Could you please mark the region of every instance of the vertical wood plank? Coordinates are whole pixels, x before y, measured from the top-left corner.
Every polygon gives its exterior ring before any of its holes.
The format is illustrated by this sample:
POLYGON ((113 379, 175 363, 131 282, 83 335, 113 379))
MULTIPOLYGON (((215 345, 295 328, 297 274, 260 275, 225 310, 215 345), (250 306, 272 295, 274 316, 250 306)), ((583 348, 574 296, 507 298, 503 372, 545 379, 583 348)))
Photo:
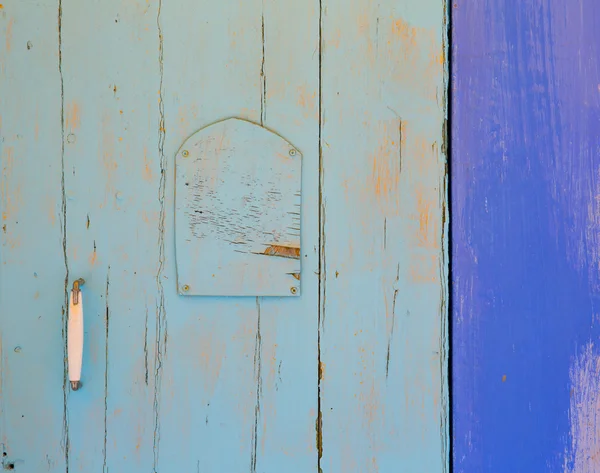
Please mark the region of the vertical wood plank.
POLYGON ((0 89, 0 156, 2 172, 0 179, 0 286, 1 406, 0 442, 3 468, 27 471, 64 471, 67 431, 63 416, 65 371, 63 360, 65 349, 63 337, 65 293, 65 264, 63 258, 61 167, 61 82, 59 70, 58 10, 56 1, 40 1, 35 4, 23 2, 4 3, 0 11, 0 89))
POLYGON ((320 338, 321 370, 322 457, 319 463, 323 471, 366 472, 416 471, 447 472, 446 311, 446 178, 443 129, 445 116, 444 49, 444 3, 436 0, 421 2, 387 1, 375 2, 324 0, 322 16, 322 242, 322 304, 320 338))
POLYGON ((158 157, 158 102, 159 76, 157 16, 157 2, 113 0, 97 3, 62 0, 62 38, 65 120, 65 173, 67 248, 70 282, 82 276, 85 280, 85 346, 81 389, 70 394, 68 403, 70 442, 69 471, 89 471, 100 468, 104 471, 151 471, 153 467, 155 409, 154 394, 156 360, 153 355, 159 306, 157 283, 159 260, 159 221, 160 203, 157 197, 161 176, 158 157))
POLYGON ((528 2, 489 0, 482 2, 453 2, 453 71, 454 91, 452 124, 453 284, 453 366, 454 454, 455 472, 555 471, 576 473, 599 471, 598 360, 598 232, 600 84, 598 20, 600 5, 592 0, 573 1, 539 0, 528 2))
MULTIPOLYGON (((167 355, 163 360, 163 388, 161 392, 160 441, 160 468, 183 470, 209 470, 245 471, 255 464, 255 409, 258 394, 256 377, 260 372, 260 337, 257 333, 259 306, 255 298, 204 298, 181 297, 176 294, 174 244, 173 234, 167 233, 164 273, 166 277, 165 306, 168 325, 167 355), (228 445, 229 455, 223 455, 222 445, 228 445)), ((187 137, 200 128, 221 119, 236 116, 259 123, 261 115, 262 91, 261 69, 262 59, 261 2, 254 0, 249 2, 181 2, 164 4, 160 18, 164 40, 163 77, 164 115, 166 136, 163 150, 168 176, 165 199, 166 228, 173 228, 173 180, 172 157, 187 137)))
MULTIPOLYGON (((244 3, 228 1, 217 4, 213 2, 165 4, 161 16, 164 45, 165 153, 169 161, 184 140, 199 128, 220 119, 235 116, 263 124, 297 145, 303 154, 303 187, 309 194, 303 202, 302 265, 302 295, 298 298, 193 298, 176 296, 174 289, 167 292, 165 305, 168 323, 168 354, 165 358, 161 411, 160 468, 236 471, 306 471, 316 467, 314 424, 317 402, 316 382, 317 260, 318 219, 316 203, 318 175, 317 158, 318 110, 316 106, 318 59, 316 55, 318 15, 315 6, 253 1, 244 3), (223 455, 224 444, 231 453, 223 455)), ((171 234, 167 234, 165 273, 168 285, 174 284, 175 264, 171 234)), ((172 227, 172 184, 169 169, 166 196, 166 228, 172 227)))
POLYGON ((319 229, 319 151, 318 144, 319 122, 319 54, 319 1, 265 0, 263 4, 264 31, 263 120, 265 125, 293 141, 303 154, 302 171, 302 217, 301 293, 299 301, 264 297, 261 302, 261 387, 260 410, 257 420, 258 430, 256 471, 268 473, 316 471, 318 460, 316 441, 315 423, 318 407, 318 366, 317 361, 319 229))

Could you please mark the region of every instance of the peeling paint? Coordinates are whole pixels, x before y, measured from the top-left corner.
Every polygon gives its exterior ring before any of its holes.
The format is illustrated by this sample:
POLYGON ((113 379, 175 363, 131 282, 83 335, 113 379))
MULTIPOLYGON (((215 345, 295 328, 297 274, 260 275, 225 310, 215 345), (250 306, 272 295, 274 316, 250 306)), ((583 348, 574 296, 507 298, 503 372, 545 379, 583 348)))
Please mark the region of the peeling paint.
POLYGON ((275 245, 271 245, 265 249, 263 253, 264 255, 282 257, 287 258, 300 259, 300 247, 296 246, 275 245))
POLYGON ((571 390, 569 416, 570 422, 569 443, 566 449, 565 456, 564 473, 595 473, 600 471, 600 355, 592 342, 589 342, 579 353, 572 362, 570 372, 571 390))

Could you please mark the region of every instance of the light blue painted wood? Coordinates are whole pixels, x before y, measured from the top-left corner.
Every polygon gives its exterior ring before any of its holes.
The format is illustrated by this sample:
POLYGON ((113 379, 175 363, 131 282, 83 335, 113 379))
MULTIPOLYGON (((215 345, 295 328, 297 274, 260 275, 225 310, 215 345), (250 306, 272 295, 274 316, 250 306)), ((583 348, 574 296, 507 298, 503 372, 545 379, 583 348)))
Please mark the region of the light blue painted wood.
POLYGON ((446 466, 445 387, 445 170, 441 151, 444 111, 442 2, 432 0, 424 4, 323 1, 151 1, 108 0, 100 3, 65 0, 38 10, 30 3, 4 5, 2 24, 24 48, 4 50, 2 77, 12 94, 2 98, 2 212, 9 210, 0 256, 0 312, 2 319, 3 442, 7 445, 7 461, 22 459, 21 471, 119 471, 305 472, 310 471, 443 471, 446 466), (229 117, 239 117, 272 129, 302 151, 302 293, 297 297, 186 297, 178 295, 175 244, 175 159, 181 144, 198 129, 229 117), (85 277, 85 347, 81 391, 63 394, 65 341, 60 311, 68 284, 85 277), (40 159, 48 159, 48 172, 37 173, 40 159), (41 294, 22 299, 24 286, 41 294), (34 318, 41 308, 52 315, 34 318), (18 339, 22 351, 10 351, 18 339), (39 289, 30 282, 36 271, 39 289), (25 75, 37 66, 40 75, 25 75), (49 430, 39 430, 40 418, 49 430))
POLYGON ((56 1, 39 1, 35 6, 21 2, 5 3, 0 12, 0 119, 0 158, 1 162, 0 195, 1 225, 0 236, 0 284, 1 406, 0 441, 3 467, 28 472, 60 472, 65 470, 64 446, 65 430, 63 423, 65 368, 63 361, 66 347, 63 339, 65 298, 65 267, 63 259, 61 168, 61 87, 58 66, 58 46, 56 1))
POLYGON ((324 0, 322 70, 322 227, 322 307, 320 333, 323 373, 320 385, 323 432, 321 467, 324 472, 442 472, 448 469, 446 387, 447 343, 445 334, 447 310, 446 178, 443 129, 445 116, 444 49, 444 6, 440 0, 411 1, 383 0, 379 2, 324 0))
POLYGON ((177 270, 177 289, 180 295, 227 296, 281 296, 300 295, 301 170, 301 153, 292 145, 274 132, 246 120, 231 118, 208 126, 196 132, 186 140, 176 154, 175 223, 177 270))
POLYGON ((68 455, 69 472, 110 471, 152 471, 155 417, 155 372, 158 361, 153 354, 156 343, 156 327, 161 285, 157 279, 159 271, 159 222, 161 207, 158 197, 161 179, 157 150, 159 119, 158 94, 159 84, 157 14, 157 4, 119 0, 92 2, 62 1, 62 75, 64 80, 65 142, 66 247, 70 283, 81 276, 85 279, 84 294, 85 339, 81 389, 68 395, 69 450, 68 455))

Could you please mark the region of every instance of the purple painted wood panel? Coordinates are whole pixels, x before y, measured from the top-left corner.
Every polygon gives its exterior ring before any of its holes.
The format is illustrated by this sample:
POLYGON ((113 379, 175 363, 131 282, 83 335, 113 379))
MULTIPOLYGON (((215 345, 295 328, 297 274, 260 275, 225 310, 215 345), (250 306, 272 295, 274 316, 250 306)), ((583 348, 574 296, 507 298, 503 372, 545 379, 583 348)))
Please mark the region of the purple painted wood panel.
POLYGON ((495 472, 600 472, 600 217, 600 66, 600 3, 596 0, 486 0, 471 2, 458 0, 451 6, 453 22, 452 93, 452 174, 453 392, 453 465, 456 473, 495 472))

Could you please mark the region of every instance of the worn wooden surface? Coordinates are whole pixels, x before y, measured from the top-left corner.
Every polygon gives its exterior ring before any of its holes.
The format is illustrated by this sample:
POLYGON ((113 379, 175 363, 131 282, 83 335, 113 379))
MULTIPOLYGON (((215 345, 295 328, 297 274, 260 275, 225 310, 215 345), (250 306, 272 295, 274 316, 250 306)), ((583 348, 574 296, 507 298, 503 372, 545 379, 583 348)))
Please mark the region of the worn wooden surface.
POLYGON ((600 471, 599 415, 600 355, 598 344, 600 192, 600 38, 597 27, 600 4, 593 0, 536 0, 528 2, 497 0, 466 2, 458 0, 453 6, 452 220, 453 224, 453 453, 456 473, 495 472, 559 472, 588 473, 600 471))
POLYGON ((2 178, 0 182, 2 214, 0 284, 2 415, 0 430, 4 465, 25 472, 93 471, 334 472, 447 471, 446 312, 446 178, 444 139, 445 97, 444 4, 440 1, 319 1, 107 1, 41 0, 34 2, 7 2, 0 6, 0 85, 5 92, 0 97, 2 178), (276 131, 302 152, 302 290, 299 297, 263 298, 182 297, 177 292, 175 249, 175 154, 185 139, 202 127, 229 117, 241 117, 276 131), (66 290, 79 277, 85 278, 85 341, 81 391, 69 392, 65 369, 66 290))
POLYGON ((271 130, 246 120, 231 118, 210 125, 192 134, 181 146, 176 155, 175 202, 175 224, 178 292, 183 295, 226 296, 288 296, 300 294, 301 226, 301 154, 294 146, 271 130))

